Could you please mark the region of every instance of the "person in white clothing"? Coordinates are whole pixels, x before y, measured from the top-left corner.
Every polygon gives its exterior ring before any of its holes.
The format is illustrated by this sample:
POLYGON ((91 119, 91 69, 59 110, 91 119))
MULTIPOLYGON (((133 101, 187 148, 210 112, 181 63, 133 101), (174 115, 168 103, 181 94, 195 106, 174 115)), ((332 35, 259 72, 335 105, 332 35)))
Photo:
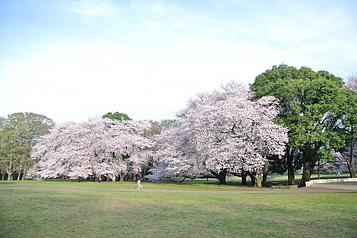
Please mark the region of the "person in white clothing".
POLYGON ((142 191, 143 187, 141 184, 141 179, 138 179, 137 182, 137 191, 142 191))

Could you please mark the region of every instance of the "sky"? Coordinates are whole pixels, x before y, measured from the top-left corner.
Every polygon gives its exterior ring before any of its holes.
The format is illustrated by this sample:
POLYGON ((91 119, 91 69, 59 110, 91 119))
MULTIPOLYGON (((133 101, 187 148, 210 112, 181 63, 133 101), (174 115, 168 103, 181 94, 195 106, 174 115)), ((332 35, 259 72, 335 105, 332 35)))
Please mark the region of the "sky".
POLYGON ((157 0, 72 0, 1 0, 0 5, 0 117, 16 112, 34 112, 48 116, 58 123, 68 121, 81 121, 100 116, 110 111, 126 112, 134 120, 158 120, 175 118, 176 113, 185 107, 188 99, 199 93, 219 88, 221 84, 233 80, 247 86, 253 82, 256 76, 275 65, 283 63, 297 67, 306 66, 316 70, 326 70, 344 79, 357 72, 357 1, 335 0, 270 1, 266 0, 180 0, 163 1, 157 0))

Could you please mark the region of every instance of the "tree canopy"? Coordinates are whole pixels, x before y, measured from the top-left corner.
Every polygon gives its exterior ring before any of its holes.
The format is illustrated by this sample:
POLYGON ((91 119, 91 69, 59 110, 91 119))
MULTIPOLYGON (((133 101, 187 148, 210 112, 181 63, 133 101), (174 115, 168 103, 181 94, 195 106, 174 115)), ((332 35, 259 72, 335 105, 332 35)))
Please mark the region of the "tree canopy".
POLYGON ((105 114, 101 117, 104 118, 108 118, 108 119, 120 121, 131 120, 131 119, 127 114, 119 112, 113 112, 115 113, 109 112, 105 114))
POLYGON ((335 158, 346 163, 351 177, 355 177, 355 162, 357 142, 357 106, 356 77, 352 76, 344 83, 342 79, 326 71, 315 71, 306 67, 296 68, 285 64, 273 67, 257 76, 249 90, 234 82, 224 84, 220 89, 199 94, 187 102, 187 106, 177 114, 177 118, 173 120, 151 121, 133 121, 127 114, 118 112, 109 112, 99 118, 77 123, 72 122, 60 124, 54 127, 54 122, 45 116, 33 113, 14 113, 5 118, 0 117, 0 170, 3 180, 5 175, 8 179, 24 177, 45 179, 60 177, 74 179, 107 179, 114 180, 138 176, 145 176, 153 181, 168 179, 175 177, 214 177, 224 184, 228 175, 241 176, 244 184, 248 175, 257 186, 265 182, 269 171, 283 173, 288 170, 289 184, 294 184, 295 171, 302 169, 303 175, 299 186, 304 186, 314 170, 320 171, 320 163, 335 158), (33 168, 28 172, 29 167, 33 168))
MULTIPOLYGON (((327 158, 331 157, 331 151, 340 149, 345 146, 345 137, 340 134, 338 128, 344 113, 343 109, 349 100, 345 90, 343 88, 343 80, 333 75, 326 71, 320 71, 316 72, 309 68, 305 67, 297 68, 285 65, 278 65, 257 76, 251 87, 255 99, 270 95, 279 99, 280 103, 279 110, 279 114, 276 121, 289 129, 289 139, 288 148, 286 152, 286 158, 289 160, 293 159, 289 154, 293 149, 294 164, 303 164, 303 176, 300 185, 304 186, 306 181, 310 180, 311 172, 317 162, 322 158, 327 158)), ((290 166, 294 166, 290 160, 289 162, 290 166)))

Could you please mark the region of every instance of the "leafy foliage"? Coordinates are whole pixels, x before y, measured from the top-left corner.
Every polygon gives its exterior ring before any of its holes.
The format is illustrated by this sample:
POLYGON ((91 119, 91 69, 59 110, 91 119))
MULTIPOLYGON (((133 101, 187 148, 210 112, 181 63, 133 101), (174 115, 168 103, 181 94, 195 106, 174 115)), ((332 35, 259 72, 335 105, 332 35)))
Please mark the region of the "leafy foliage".
POLYGON ((338 128, 344 114, 343 108, 346 103, 346 92, 342 87, 343 83, 342 79, 331 74, 325 71, 320 71, 316 72, 306 67, 297 68, 285 65, 278 65, 258 76, 255 81, 251 86, 255 100, 267 95, 274 96, 280 100, 279 114, 276 121, 285 126, 289 129, 289 137, 288 150, 293 149, 299 151, 297 154, 301 154, 301 158, 298 158, 304 166, 304 175, 302 181, 302 186, 310 177, 311 171, 318 160, 322 158, 327 159, 332 155, 327 151, 337 150, 345 146, 344 137, 339 132, 338 128))
POLYGON ((109 112, 107 113, 101 117, 103 118, 107 118, 113 120, 123 121, 127 120, 131 120, 131 119, 128 115, 124 113, 117 112, 111 113, 113 112, 109 112))
POLYGON ((0 165, 3 171, 7 173, 8 179, 12 179, 12 174, 16 171, 19 179, 21 174, 25 175, 28 168, 32 165, 32 161, 30 159, 30 153, 31 149, 39 140, 42 136, 48 133, 50 128, 54 127, 54 122, 46 116, 34 113, 13 113, 6 118, 2 119, 0 123, 0 165))

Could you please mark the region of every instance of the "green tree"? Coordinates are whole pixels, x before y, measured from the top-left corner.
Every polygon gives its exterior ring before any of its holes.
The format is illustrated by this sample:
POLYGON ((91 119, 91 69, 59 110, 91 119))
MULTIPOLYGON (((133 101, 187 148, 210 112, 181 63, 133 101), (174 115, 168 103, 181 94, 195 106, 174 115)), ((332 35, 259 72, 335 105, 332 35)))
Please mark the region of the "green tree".
POLYGON ((5 128, 0 128, 0 167, 3 172, 2 179, 4 179, 5 172, 7 175, 7 180, 12 180, 12 176, 18 166, 26 153, 26 148, 21 142, 20 136, 16 130, 8 127, 3 127, 5 128))
POLYGON ((111 113, 113 112, 109 112, 105 114, 101 117, 104 118, 109 118, 107 119, 122 121, 127 120, 131 120, 131 119, 128 115, 124 113, 117 112, 111 113))
POLYGON ((2 163, 0 164, 6 165, 8 177, 12 175, 16 170, 19 180, 21 175, 24 179, 27 170, 32 163, 30 156, 31 149, 39 140, 42 136, 48 133, 50 128, 54 126, 54 121, 44 115, 33 113, 24 113, 20 112, 11 114, 5 119, 1 125, 1 157, 2 163))
POLYGON ((287 161, 289 183, 293 185, 294 179, 294 172, 301 164, 303 167, 303 174, 299 186, 305 186, 306 181, 310 180, 311 173, 317 161, 321 158, 326 158, 326 154, 321 151, 329 151, 343 147, 343 137, 338 131, 338 123, 342 117, 341 110, 341 106, 345 101, 345 96, 342 87, 343 82, 341 78, 335 76, 325 71, 320 71, 316 72, 306 67, 297 68, 285 65, 278 65, 257 76, 251 87, 256 99, 268 95, 277 97, 280 101, 280 113, 276 121, 289 128, 289 141, 285 157, 287 161))

